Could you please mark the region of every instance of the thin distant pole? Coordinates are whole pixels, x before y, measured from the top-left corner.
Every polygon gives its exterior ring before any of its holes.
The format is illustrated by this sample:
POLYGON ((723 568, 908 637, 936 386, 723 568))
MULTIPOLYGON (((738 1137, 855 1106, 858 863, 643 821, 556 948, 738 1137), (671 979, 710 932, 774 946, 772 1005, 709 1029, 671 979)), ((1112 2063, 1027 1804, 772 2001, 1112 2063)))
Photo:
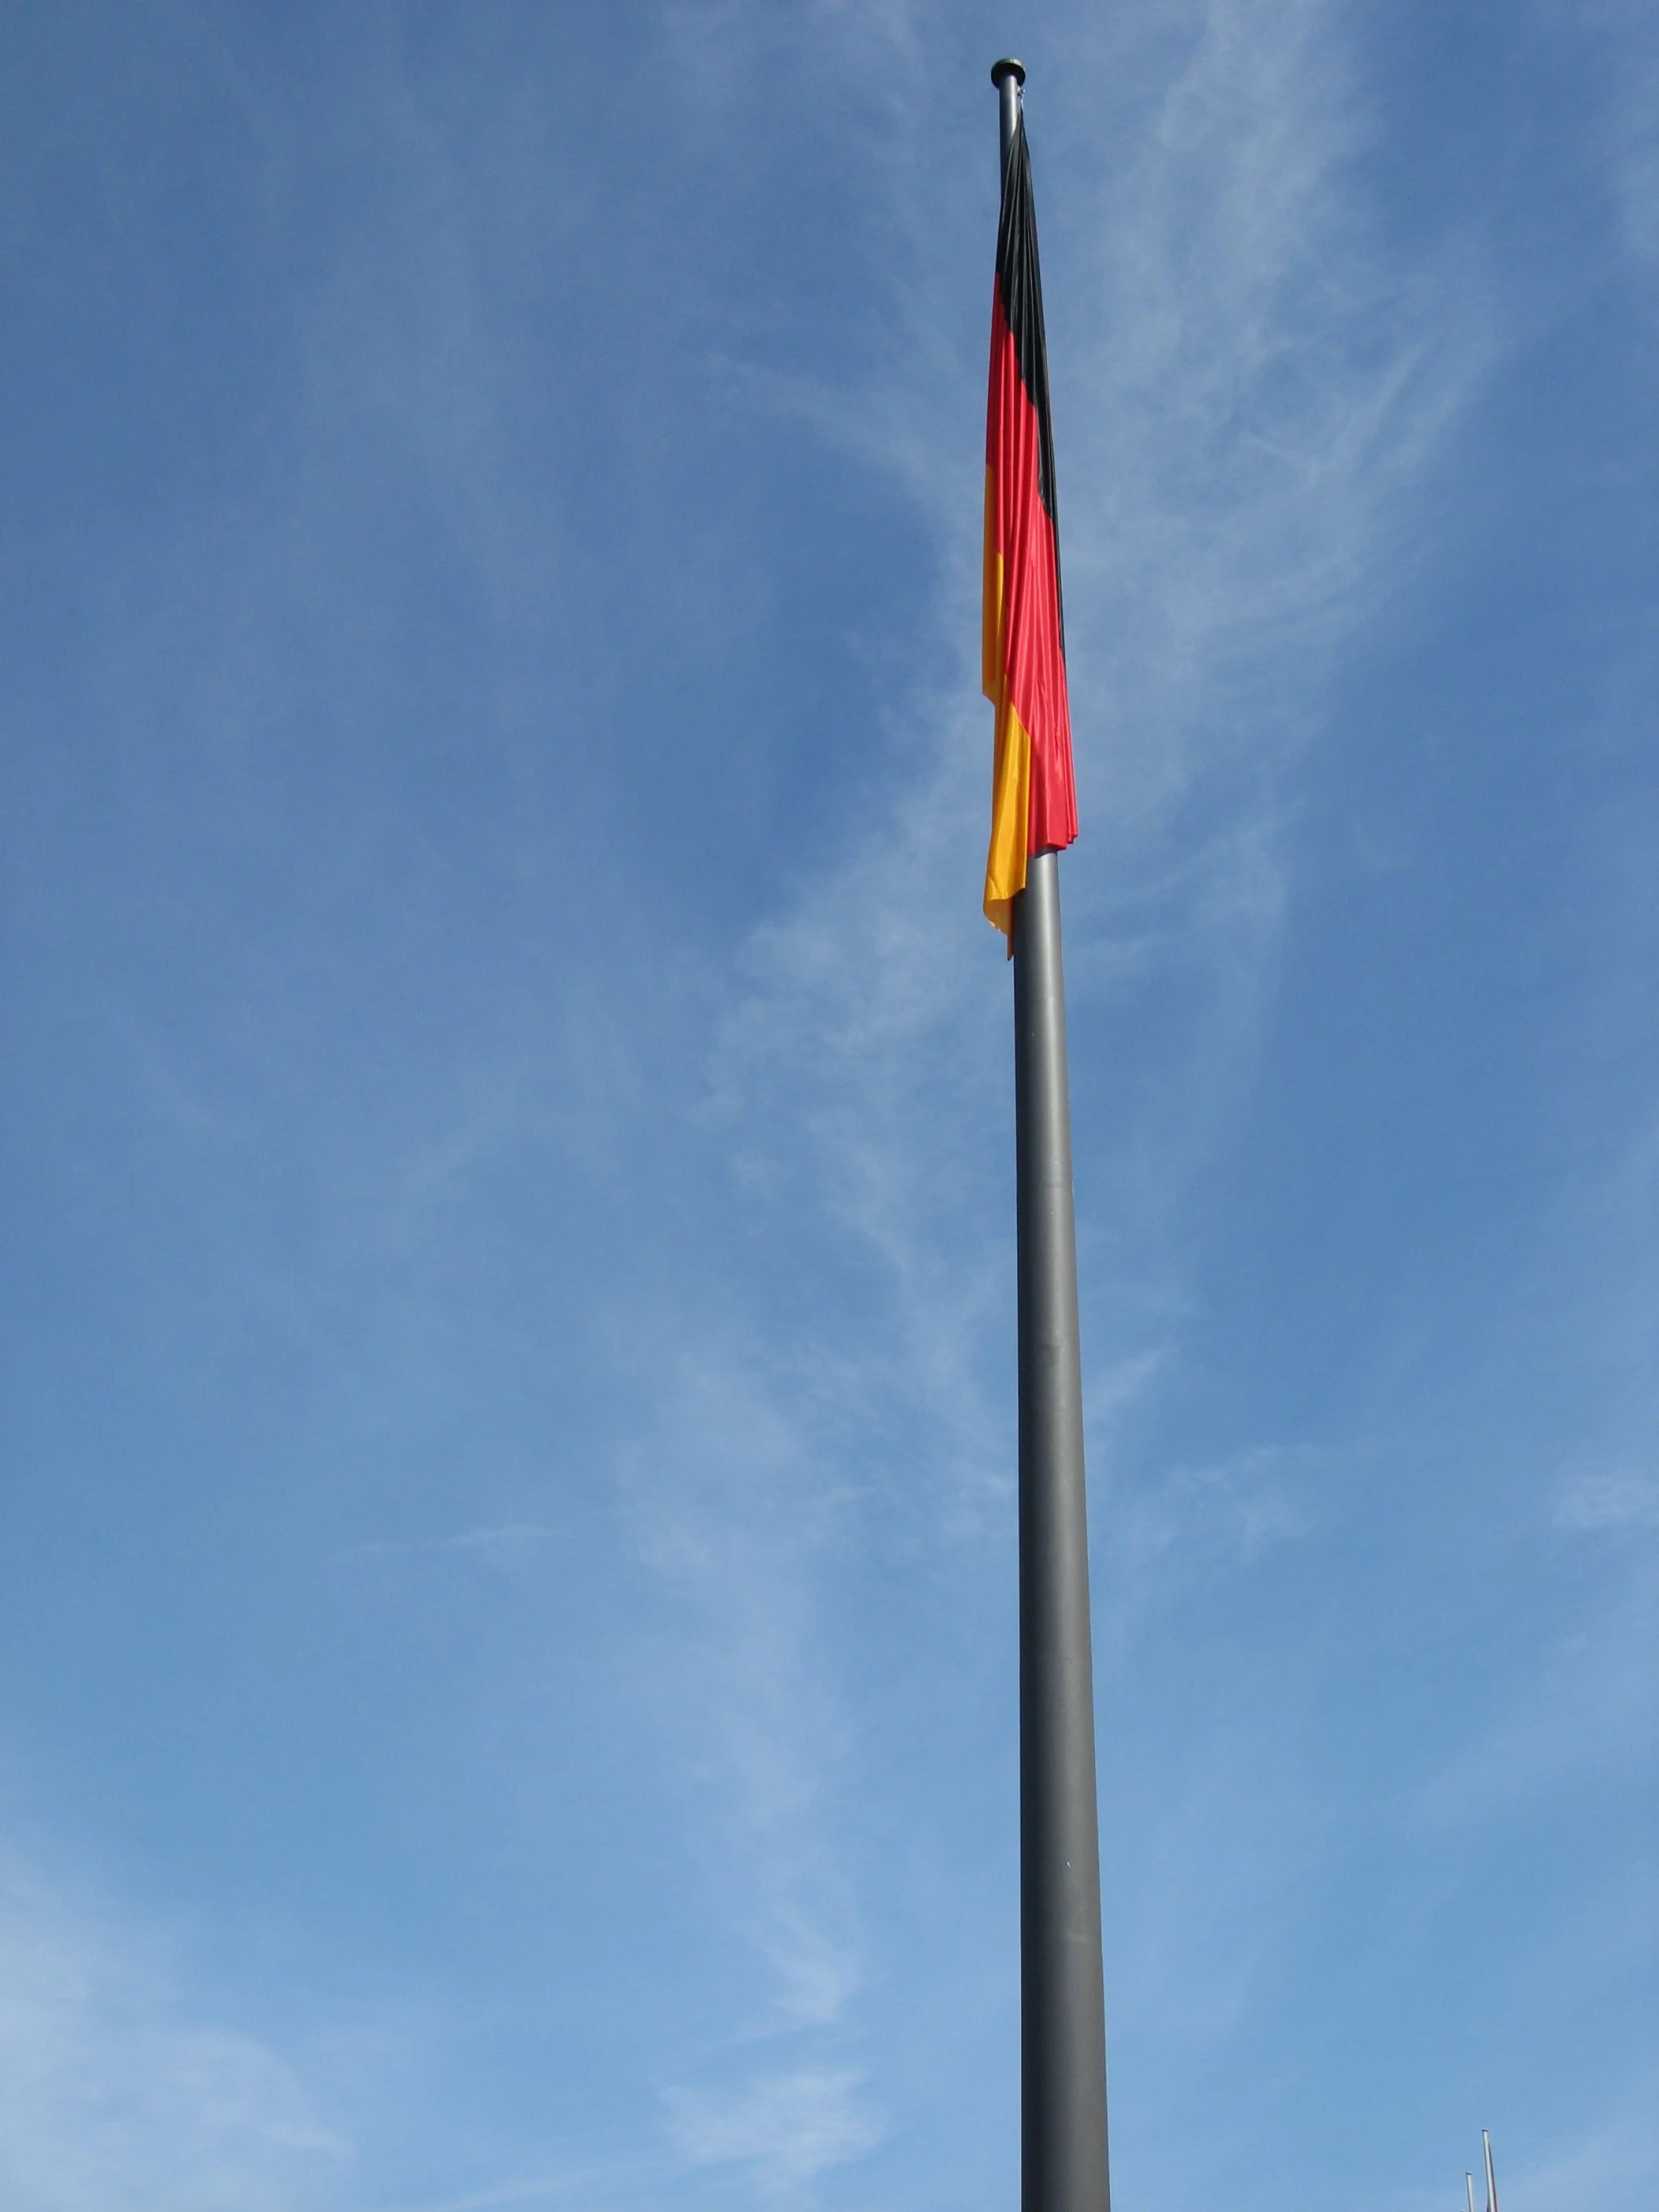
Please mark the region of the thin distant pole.
POLYGON ((1473 2192, 1472 2173, 1466 2172, 1465 2178, 1466 2184, 1467 2212, 1475 2212, 1473 2192))
MULTIPOLYGON (((1104 2016, 1089 1588, 1071 1141, 1057 852, 1051 847, 1030 857, 1026 885, 1013 904, 1018 1292, 1022 2076, 1022 2212, 1109 2212, 1104 2016)), ((1022 65, 1003 59, 990 72, 999 93, 1003 168, 1021 123, 1022 65)))

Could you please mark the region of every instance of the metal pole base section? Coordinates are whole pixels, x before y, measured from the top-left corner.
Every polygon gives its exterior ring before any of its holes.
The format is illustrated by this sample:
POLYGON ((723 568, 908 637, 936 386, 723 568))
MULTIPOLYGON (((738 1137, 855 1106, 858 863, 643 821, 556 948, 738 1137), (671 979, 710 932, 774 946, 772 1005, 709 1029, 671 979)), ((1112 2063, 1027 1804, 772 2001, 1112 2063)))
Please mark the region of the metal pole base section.
POLYGON ((1019 1506, 1023 2212, 1109 2212, 1104 2016, 1090 1615, 1073 1187, 1057 853, 1036 854, 1013 911, 1019 1311, 1019 1506))

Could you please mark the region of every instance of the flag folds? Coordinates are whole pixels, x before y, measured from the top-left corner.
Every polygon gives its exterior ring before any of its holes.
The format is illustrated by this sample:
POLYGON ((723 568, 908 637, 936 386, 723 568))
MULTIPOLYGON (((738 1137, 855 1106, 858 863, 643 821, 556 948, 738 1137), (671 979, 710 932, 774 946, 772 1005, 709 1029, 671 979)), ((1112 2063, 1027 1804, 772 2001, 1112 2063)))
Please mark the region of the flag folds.
POLYGON ((993 301, 987 427, 982 645, 984 691, 995 709, 992 818, 984 896, 986 917, 1011 936, 1011 901, 1025 887, 1028 858, 1045 848, 1069 845, 1077 830, 1057 535, 1052 428, 1035 221, 1024 119, 1019 120, 1004 168, 993 301))

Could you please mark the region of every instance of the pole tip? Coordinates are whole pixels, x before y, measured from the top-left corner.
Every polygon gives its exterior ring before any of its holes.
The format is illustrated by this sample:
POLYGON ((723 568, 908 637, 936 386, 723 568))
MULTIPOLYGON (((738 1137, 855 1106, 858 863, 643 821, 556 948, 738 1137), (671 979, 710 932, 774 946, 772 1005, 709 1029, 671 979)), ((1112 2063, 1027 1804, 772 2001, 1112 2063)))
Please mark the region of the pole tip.
POLYGON ((1005 79, 1012 76, 1017 86, 1023 86, 1026 76, 1025 66, 1017 59, 1006 58, 996 61, 992 66, 990 74, 992 84, 1000 90, 1005 79))

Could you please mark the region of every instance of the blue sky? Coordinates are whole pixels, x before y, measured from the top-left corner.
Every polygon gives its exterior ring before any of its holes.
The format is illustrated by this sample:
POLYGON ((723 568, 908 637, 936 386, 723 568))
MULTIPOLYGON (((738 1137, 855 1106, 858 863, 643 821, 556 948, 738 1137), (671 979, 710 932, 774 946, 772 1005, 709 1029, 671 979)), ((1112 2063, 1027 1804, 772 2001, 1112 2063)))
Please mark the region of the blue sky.
POLYGON ((1010 978, 979 908, 990 751, 975 626, 999 52, 1024 56, 1048 305, 1082 836, 1064 863, 1089 1432, 1113 2160, 1121 2206, 1451 2210, 1490 2126, 1506 2212, 1633 2212, 1659 2189, 1656 1026, 1659 21, 1643 6, 787 4, 101 6, 11 8, 0 31, 5 450, 0 490, 6 1382, 0 1496, 0 2200, 29 2212, 425 2212, 483 2206, 991 2212, 1018 2189, 1010 978))

